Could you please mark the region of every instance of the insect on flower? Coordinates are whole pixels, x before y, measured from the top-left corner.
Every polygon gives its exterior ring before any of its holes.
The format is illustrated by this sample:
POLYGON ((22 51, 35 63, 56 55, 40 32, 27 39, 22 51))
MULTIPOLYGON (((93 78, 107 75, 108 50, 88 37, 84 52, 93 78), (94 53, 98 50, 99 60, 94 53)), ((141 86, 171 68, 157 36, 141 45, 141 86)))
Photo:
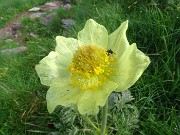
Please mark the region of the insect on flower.
POLYGON ((114 52, 110 49, 108 49, 107 52, 108 55, 114 54, 114 52))

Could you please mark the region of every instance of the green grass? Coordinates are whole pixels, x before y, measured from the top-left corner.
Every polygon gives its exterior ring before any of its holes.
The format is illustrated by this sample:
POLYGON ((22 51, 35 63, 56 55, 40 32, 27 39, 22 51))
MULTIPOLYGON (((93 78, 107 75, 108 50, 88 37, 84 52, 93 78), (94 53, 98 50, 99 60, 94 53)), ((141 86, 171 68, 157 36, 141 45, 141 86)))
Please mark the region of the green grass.
POLYGON ((33 0, 12 0, 14 1, 10 0, 0 0, 0 14, 1 12, 0 17, 0 27, 3 27, 9 20, 13 19, 13 17, 17 15, 17 14, 21 12, 26 11, 34 6, 38 6, 37 5, 45 3, 48 0, 37 0, 39 1, 33 0))
MULTIPOLYGON (((45 97, 48 88, 40 84, 40 82, 34 68, 37 63, 55 47, 54 37, 62 34, 64 29, 59 23, 59 20, 63 18, 72 18, 76 20, 76 26, 68 31, 67 37, 76 37, 79 30, 82 29, 87 19, 91 18, 102 24, 108 29, 109 33, 113 32, 123 21, 129 19, 129 27, 127 33, 128 40, 131 44, 136 42, 139 49, 146 53, 150 57, 151 61, 150 65, 143 75, 130 90, 135 100, 130 102, 139 109, 139 128, 131 131, 133 133, 139 135, 178 135, 180 131, 180 110, 179 106, 180 96, 179 90, 180 84, 179 64, 180 60, 178 57, 179 49, 179 38, 180 33, 179 24, 179 8, 177 1, 150 1, 137 0, 136 4, 130 0, 105 0, 99 1, 83 1, 74 6, 70 11, 65 11, 61 9, 57 10, 58 16, 50 25, 46 27, 39 24, 38 20, 32 21, 26 18, 22 22, 25 27, 23 31, 24 35, 30 31, 38 34, 40 38, 30 38, 25 36, 23 42, 28 48, 28 52, 21 54, 6 56, 1 55, 0 60, 0 134, 7 135, 13 135, 26 134, 35 135, 44 133, 57 132, 64 134, 72 133, 83 134, 84 127, 88 129, 92 127, 76 112, 62 107, 56 110, 56 112, 50 115, 47 111, 45 97)), ((31 4, 22 8, 24 0, 16 0, 14 6, 3 11, 9 1, 1 1, 0 10, 4 12, 3 16, 8 20, 4 22, 0 22, 0 28, 17 13, 29 8, 31 4), (19 8, 16 2, 22 3, 19 8)), ((117 129, 112 134, 122 134, 122 120, 119 112, 111 112, 117 120, 113 121, 109 120, 109 125, 117 129)), ((44 1, 37 3, 31 0, 31 3, 39 4, 44 1)), ((124 131, 122 135, 130 134, 124 131)), ((125 125, 124 127, 128 129, 125 125)))

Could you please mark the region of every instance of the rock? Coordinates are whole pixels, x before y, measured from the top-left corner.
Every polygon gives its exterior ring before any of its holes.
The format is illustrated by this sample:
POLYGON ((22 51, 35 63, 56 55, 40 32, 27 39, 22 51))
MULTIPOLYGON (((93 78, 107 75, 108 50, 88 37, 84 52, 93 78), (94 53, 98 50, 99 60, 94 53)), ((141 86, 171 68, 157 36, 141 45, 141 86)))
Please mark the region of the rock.
POLYGON ((71 5, 70 4, 66 4, 65 6, 64 4, 64 9, 67 10, 71 9, 71 5))
POLYGON ((46 15, 46 13, 36 12, 38 13, 34 13, 29 16, 31 20, 32 19, 40 18, 46 15))
POLYGON ((19 24, 21 23, 13 23, 11 30, 12 28, 12 34, 15 35, 16 35, 17 30, 21 29, 23 27, 19 24))
POLYGON ((7 39, 3 41, 7 42, 12 42, 14 40, 12 39, 7 39))
POLYGON ((13 23, 12 27, 11 27, 13 35, 15 32, 16 34, 16 31, 22 28, 21 24, 19 23, 13 23))
POLYGON ((60 6, 61 2, 57 1, 55 2, 50 2, 43 5, 39 7, 34 7, 30 9, 29 8, 29 12, 37 12, 47 10, 59 9, 57 8, 60 6))
POLYGON ((18 53, 27 51, 27 47, 23 46, 20 46, 20 47, 9 49, 2 50, 1 53, 6 55, 11 54, 17 54, 18 53))
POLYGON ((9 27, 1 29, 0 30, 0 38, 11 36, 12 36, 12 29, 9 27))
POLYGON ((41 8, 39 7, 34 7, 30 9, 29 8, 29 12, 36 12, 41 11, 41 8))
POLYGON ((62 19, 61 22, 65 28, 71 27, 75 25, 75 21, 71 19, 62 19))
POLYGON ((38 38, 39 36, 31 32, 30 33, 29 35, 34 38, 38 38))
POLYGON ((55 3, 51 2, 49 3, 47 3, 42 6, 41 5, 41 10, 47 10, 58 9, 59 5, 55 3))
POLYGON ((47 25, 51 22, 53 22, 51 21, 55 18, 56 14, 55 12, 52 13, 46 16, 41 20, 41 24, 46 25, 47 25))
POLYGON ((18 38, 21 36, 16 33, 12 36, 17 39, 18 38))
POLYGON ((16 22, 17 23, 13 23, 12 28, 17 30, 18 29, 22 28, 21 24, 16 22))
POLYGON ((47 3, 43 6, 52 7, 57 7, 58 5, 52 2, 48 3, 47 3))

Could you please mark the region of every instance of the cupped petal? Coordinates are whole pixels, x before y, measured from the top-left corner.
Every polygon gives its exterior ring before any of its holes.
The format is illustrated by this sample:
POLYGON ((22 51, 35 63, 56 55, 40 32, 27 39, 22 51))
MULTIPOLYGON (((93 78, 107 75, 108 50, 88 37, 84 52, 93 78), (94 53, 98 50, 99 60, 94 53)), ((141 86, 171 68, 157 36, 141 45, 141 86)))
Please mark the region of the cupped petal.
POLYGON ((90 19, 86 22, 86 23, 84 28, 78 33, 78 37, 79 43, 81 46, 84 45, 97 45, 102 47, 106 49, 108 45, 108 33, 105 27, 104 26, 97 23, 94 20, 90 19))
POLYGON ((129 46, 129 43, 126 36, 126 32, 128 27, 128 20, 124 22, 120 25, 120 27, 119 28, 109 35, 108 45, 108 49, 110 49, 115 53, 117 57, 120 57, 125 51, 129 46))
POLYGON ((111 79, 118 84, 118 88, 115 90, 118 92, 125 90, 130 87, 137 81, 144 71, 148 66, 150 64, 150 60, 149 57, 144 54, 144 53, 137 49, 136 44, 132 44, 132 45, 128 47, 121 57, 117 63, 116 67, 114 68, 116 69, 112 75, 111 74, 111 79))
POLYGON ((57 47, 56 45, 55 52, 56 52, 70 59, 72 59, 74 53, 78 48, 79 47, 77 39, 71 38, 66 38, 62 36, 58 36, 56 37, 56 41, 57 47))
POLYGON ((118 86, 118 84, 109 80, 108 80, 105 82, 104 83, 97 91, 97 93, 95 93, 97 96, 97 104, 101 106, 104 106, 106 102, 107 101, 109 96, 111 93, 111 92, 115 91, 115 90, 118 86))
POLYGON ((76 106, 77 103, 83 94, 85 92, 81 90, 78 88, 74 88, 70 83, 70 78, 69 80, 67 79, 63 79, 58 81, 57 81, 53 83, 53 84, 49 89, 47 92, 46 98, 47 104, 47 108, 49 113, 51 113, 55 110, 56 106, 60 105, 68 107, 72 107, 76 106))
POLYGON ((48 56, 44 57, 39 63, 39 64, 35 66, 36 71, 40 79, 42 84, 48 86, 50 86, 54 80, 61 78, 65 78, 69 76, 69 73, 67 71, 67 66, 68 66, 70 62, 63 55, 59 55, 58 53, 51 51, 48 56))
POLYGON ((114 91, 117 87, 117 83, 115 83, 111 81, 108 81, 106 82, 100 87, 96 90, 85 90, 84 94, 83 95, 79 101, 78 104, 78 109, 81 115, 82 114, 86 114, 91 115, 98 114, 99 110, 99 106, 104 106, 108 98, 108 97, 112 91, 114 91))

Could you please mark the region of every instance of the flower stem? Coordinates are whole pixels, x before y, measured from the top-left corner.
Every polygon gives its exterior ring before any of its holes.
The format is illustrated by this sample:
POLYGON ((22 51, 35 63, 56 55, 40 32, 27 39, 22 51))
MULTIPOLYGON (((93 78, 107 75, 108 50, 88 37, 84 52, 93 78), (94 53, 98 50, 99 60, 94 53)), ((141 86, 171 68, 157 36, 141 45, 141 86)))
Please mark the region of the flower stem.
POLYGON ((96 127, 92 121, 90 120, 92 119, 88 119, 90 118, 85 115, 85 119, 98 131, 99 131, 98 127, 96 127))
POLYGON ((102 110, 102 117, 101 130, 101 135, 105 135, 106 127, 107 120, 108 108, 108 99, 106 103, 103 107, 102 110))

